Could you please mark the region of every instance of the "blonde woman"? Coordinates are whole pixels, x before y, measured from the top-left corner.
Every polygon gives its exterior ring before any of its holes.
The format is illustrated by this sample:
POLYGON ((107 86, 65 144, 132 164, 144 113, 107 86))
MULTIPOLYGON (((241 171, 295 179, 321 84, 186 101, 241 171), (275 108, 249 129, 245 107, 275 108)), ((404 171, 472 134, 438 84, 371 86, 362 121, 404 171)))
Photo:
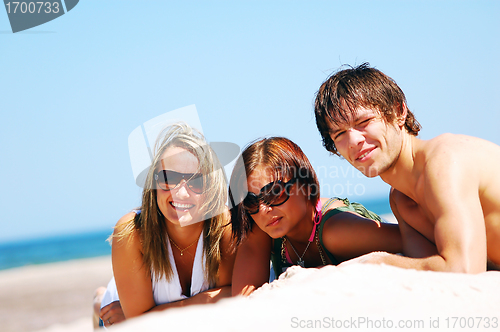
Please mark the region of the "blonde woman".
POLYGON ((184 124, 176 124, 166 129, 156 144, 153 163, 147 175, 140 209, 128 213, 119 220, 112 236, 112 259, 114 279, 110 283, 102 301, 100 317, 106 327, 122 320, 140 315, 147 312, 195 304, 210 303, 231 295, 231 278, 234 261, 234 255, 230 249, 231 229, 229 224, 229 214, 225 205, 227 192, 223 170, 214 153, 201 134, 184 124))

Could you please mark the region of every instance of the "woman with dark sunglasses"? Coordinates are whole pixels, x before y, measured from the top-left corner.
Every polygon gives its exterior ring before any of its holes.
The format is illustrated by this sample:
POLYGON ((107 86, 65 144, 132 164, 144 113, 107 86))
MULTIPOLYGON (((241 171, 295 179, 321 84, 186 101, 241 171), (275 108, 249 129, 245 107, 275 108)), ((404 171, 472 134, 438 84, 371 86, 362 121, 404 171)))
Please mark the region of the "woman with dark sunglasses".
POLYGON ((149 311, 160 310, 194 304, 211 303, 221 298, 231 296, 231 278, 235 255, 230 248, 231 238, 231 227, 225 227, 229 222, 229 213, 225 204, 227 199, 227 189, 224 172, 213 151, 201 135, 185 124, 176 124, 166 129, 160 136, 161 140, 156 142, 154 159, 147 175, 140 209, 126 214, 119 220, 111 237, 113 271, 114 277, 102 299, 100 317, 106 327, 128 318, 137 316, 149 311))
POLYGON ((232 295, 248 295, 269 280, 271 259, 276 278, 290 265, 299 265, 303 267, 319 267, 329 264, 336 264, 373 251, 385 251, 396 253, 403 251, 398 225, 382 223, 379 216, 365 209, 361 204, 351 203, 346 199, 333 198, 325 199, 320 198, 319 183, 315 172, 306 156, 296 144, 284 137, 272 137, 257 141, 247 147, 242 154, 243 163, 236 164, 231 177, 230 199, 238 204, 231 210, 231 219, 233 236, 237 251, 232 283, 232 295))

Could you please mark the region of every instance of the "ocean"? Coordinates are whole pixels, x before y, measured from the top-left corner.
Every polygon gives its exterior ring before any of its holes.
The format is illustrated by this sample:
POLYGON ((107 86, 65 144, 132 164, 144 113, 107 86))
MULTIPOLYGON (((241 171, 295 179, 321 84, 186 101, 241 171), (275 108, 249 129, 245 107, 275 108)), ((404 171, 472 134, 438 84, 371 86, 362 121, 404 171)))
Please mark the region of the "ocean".
MULTIPOLYGON (((41 264, 85 258, 89 258, 110 255, 112 249, 106 240, 113 230, 100 231, 69 235, 63 235, 4 243, 0 243, 0 270, 36 264, 41 264)), ((391 213, 388 197, 379 199, 363 200, 357 200, 361 203, 368 209, 381 215, 391 213)))
POLYGON ((110 245, 106 240, 112 232, 111 230, 102 231, 84 233, 80 234, 64 235, 26 240, 21 240, 14 242, 0 243, 0 270, 29 265, 50 263, 75 259, 88 258, 108 255, 112 254, 110 245))

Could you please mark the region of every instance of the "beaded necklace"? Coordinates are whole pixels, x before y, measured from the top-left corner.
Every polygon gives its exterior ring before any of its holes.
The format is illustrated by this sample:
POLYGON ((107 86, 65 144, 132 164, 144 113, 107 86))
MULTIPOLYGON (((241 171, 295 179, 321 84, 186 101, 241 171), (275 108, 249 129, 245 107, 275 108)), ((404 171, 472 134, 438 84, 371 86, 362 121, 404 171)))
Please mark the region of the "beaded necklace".
POLYGON ((314 239, 318 249, 321 259, 323 265, 326 265, 326 261, 323 255, 321 246, 319 242, 318 227, 317 227, 320 223, 322 218, 321 207, 321 201, 319 201, 316 207, 316 211, 313 223, 313 228, 306 247, 304 251, 300 257, 292 243, 286 236, 282 237, 281 251, 282 261, 285 262, 289 261, 292 262, 289 257, 288 252, 286 246, 287 239, 292 249, 298 258, 298 260, 296 264, 302 267, 306 267, 303 258, 311 243, 314 239))

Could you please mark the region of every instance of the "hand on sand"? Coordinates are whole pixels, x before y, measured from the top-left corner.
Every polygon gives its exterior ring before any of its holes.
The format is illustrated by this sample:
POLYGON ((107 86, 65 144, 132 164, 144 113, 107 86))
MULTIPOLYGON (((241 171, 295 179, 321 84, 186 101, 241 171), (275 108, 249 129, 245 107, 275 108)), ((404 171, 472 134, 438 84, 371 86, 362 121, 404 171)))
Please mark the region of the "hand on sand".
POLYGON ((100 316, 104 323, 104 326, 107 327, 125 320, 125 317, 123 311, 121 307, 120 301, 115 301, 100 309, 100 316))
POLYGON ((374 264, 380 264, 384 262, 384 257, 391 255, 386 252, 377 251, 379 252, 374 252, 370 253, 345 261, 338 265, 339 266, 345 266, 360 263, 367 264, 365 263, 374 264))

